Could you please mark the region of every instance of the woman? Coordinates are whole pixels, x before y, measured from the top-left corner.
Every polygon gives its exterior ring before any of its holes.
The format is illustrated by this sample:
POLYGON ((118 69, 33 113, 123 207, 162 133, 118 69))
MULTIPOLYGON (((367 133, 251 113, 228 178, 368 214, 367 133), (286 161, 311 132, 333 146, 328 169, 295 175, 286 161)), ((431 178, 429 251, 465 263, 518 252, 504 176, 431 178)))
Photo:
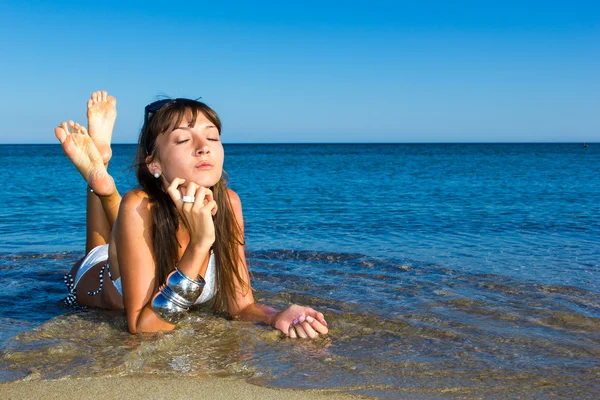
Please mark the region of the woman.
POLYGON ((71 292, 67 303, 86 306, 125 310, 130 333, 172 330, 192 305, 206 302, 214 298, 213 308, 244 320, 267 323, 292 338, 314 338, 328 333, 327 324, 322 314, 308 307, 293 305, 280 313, 268 306, 254 303, 244 252, 244 233, 241 201, 235 192, 227 188, 223 176, 224 151, 220 138, 221 125, 217 114, 204 103, 187 99, 160 100, 147 106, 137 149, 136 172, 140 187, 121 198, 107 169, 112 152, 110 146, 116 111, 116 100, 104 91, 93 93, 88 103, 88 131, 72 121, 62 123, 55 131, 64 151, 88 183, 86 255, 65 278, 71 292))

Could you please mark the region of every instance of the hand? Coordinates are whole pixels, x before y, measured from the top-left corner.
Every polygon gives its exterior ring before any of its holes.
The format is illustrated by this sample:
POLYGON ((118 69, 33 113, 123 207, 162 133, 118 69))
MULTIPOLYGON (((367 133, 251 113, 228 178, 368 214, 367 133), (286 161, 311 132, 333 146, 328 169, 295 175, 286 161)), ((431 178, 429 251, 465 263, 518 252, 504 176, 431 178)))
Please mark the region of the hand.
POLYGON ((309 338, 312 339, 316 338, 320 335, 326 335, 328 331, 327 323, 324 318, 323 314, 309 307, 305 307, 297 305, 292 305, 285 310, 276 314, 274 319, 273 326, 291 338, 295 338, 299 337, 303 339, 309 338))
POLYGON ((210 248, 213 244, 215 240, 215 233, 214 222, 212 217, 216 214, 218 206, 214 200, 212 191, 208 189, 191 182, 185 185, 185 179, 179 178, 175 178, 168 187, 167 192, 174 202, 179 213, 189 231, 190 239, 190 245, 197 246, 204 248, 210 248), (190 196, 194 197, 194 202, 184 202, 182 192, 186 196, 190 196))

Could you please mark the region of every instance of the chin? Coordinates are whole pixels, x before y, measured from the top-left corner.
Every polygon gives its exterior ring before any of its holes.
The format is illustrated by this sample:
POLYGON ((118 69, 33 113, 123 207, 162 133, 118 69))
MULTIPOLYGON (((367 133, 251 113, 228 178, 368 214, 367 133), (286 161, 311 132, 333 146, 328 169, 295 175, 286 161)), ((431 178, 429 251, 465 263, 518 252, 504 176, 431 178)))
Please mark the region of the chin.
POLYGON ((204 179, 195 177, 197 178, 189 178, 191 179, 187 180, 195 183, 200 186, 207 188, 211 187, 215 185, 219 182, 220 178, 216 179, 208 179, 204 178, 204 179))

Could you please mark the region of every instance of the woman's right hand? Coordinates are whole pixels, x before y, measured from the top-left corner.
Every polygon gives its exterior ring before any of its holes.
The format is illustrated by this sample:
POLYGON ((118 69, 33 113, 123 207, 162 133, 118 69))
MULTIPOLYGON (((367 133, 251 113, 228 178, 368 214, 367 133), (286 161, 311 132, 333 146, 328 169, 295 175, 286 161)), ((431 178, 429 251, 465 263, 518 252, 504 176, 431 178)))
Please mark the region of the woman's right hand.
POLYGON ((198 185, 194 182, 190 182, 186 184, 186 180, 181 178, 175 178, 168 187, 167 192, 174 202, 179 213, 189 229, 190 241, 189 245, 196 246, 203 249, 207 249, 211 247, 215 240, 215 231, 213 217, 216 213, 218 208, 211 190, 198 185), (194 197, 194 202, 183 202, 183 196, 190 196, 194 197))

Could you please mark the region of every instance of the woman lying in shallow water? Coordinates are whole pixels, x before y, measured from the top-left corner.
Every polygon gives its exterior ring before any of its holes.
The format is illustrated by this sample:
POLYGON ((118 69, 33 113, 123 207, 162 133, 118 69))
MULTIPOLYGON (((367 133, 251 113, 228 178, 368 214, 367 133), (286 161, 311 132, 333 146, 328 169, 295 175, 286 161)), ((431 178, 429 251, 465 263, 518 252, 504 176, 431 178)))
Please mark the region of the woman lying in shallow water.
POLYGON ((214 300, 213 309, 247 321, 263 322, 272 326, 290 337, 313 338, 329 333, 323 314, 308 307, 293 305, 280 313, 268 306, 255 303, 244 253, 244 232, 241 201, 235 192, 227 188, 223 176, 224 151, 220 138, 221 125, 217 114, 204 103, 187 99, 160 100, 149 105, 145 108, 144 124, 139 138, 135 165, 139 189, 128 192, 122 199, 107 169, 112 153, 110 146, 116 111, 116 100, 104 91, 93 93, 88 103, 88 131, 72 121, 62 123, 55 131, 65 153, 88 183, 86 256, 76 264, 66 278, 70 293, 68 304, 114 309, 125 309, 129 331, 133 333, 172 330, 192 305, 214 300))

